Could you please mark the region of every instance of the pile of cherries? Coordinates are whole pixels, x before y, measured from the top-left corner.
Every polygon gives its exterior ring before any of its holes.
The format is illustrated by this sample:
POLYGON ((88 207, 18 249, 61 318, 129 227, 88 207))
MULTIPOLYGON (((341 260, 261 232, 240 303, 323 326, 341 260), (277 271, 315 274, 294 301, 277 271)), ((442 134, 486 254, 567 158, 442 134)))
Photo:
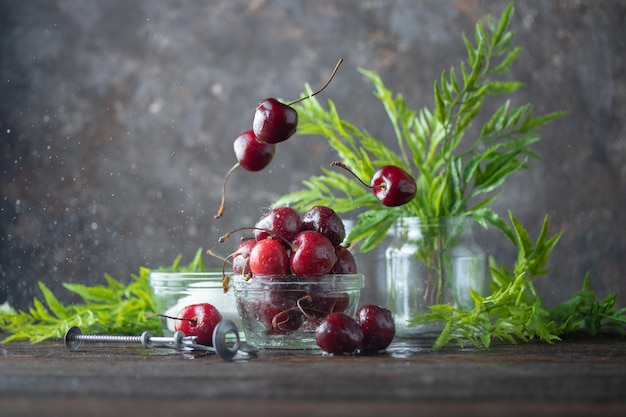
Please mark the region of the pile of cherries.
MULTIPOLYGON (((323 350, 330 353, 350 353, 358 349, 368 352, 385 349, 396 331, 389 311, 377 306, 363 306, 356 320, 344 313, 351 303, 348 293, 343 291, 328 291, 321 280, 325 274, 357 274, 357 266, 349 247, 343 244, 346 234, 344 222, 332 208, 322 205, 313 207, 301 216, 296 210, 290 207, 280 207, 272 209, 259 218, 254 227, 237 229, 222 236, 220 240, 224 241, 237 231, 251 229, 255 236, 243 239, 232 255, 232 271, 248 280, 268 284, 262 296, 252 296, 237 299, 242 316, 251 317, 264 328, 267 335, 285 335, 302 328, 316 332, 316 341, 323 350), (309 286, 295 285, 271 286, 275 283, 314 283, 309 286)), ((224 285, 227 290, 229 278, 225 275, 224 285)))
MULTIPOLYGON (((302 215, 290 207, 280 207, 272 209, 259 218, 254 227, 237 229, 222 236, 220 240, 224 241, 235 231, 252 229, 255 236, 243 239, 232 255, 232 272, 263 286, 263 291, 258 291, 246 298, 238 298, 239 310, 247 317, 251 317, 262 326, 265 332, 270 335, 287 334, 297 330, 304 324, 310 328, 315 328, 323 317, 332 312, 343 312, 348 308, 350 300, 347 292, 329 292, 324 289, 321 277, 328 274, 357 274, 356 262, 349 248, 342 244, 346 235, 344 223, 334 210, 325 206, 315 206, 302 215), (281 285, 285 283, 299 283, 293 286, 281 285), (307 287, 304 282, 318 284, 307 287)), ((228 288, 229 277, 224 274, 224 289, 228 288)))
POLYGON ((352 274, 357 272, 356 262, 348 247, 342 245, 346 235, 345 228, 342 220, 332 208, 324 206, 314 206, 301 216, 295 209, 286 206, 272 209, 259 218, 254 227, 237 229, 222 236, 219 241, 224 242, 236 231, 252 229, 255 237, 245 239, 239 244, 232 256, 233 273, 246 277, 270 275, 295 275, 352 274))

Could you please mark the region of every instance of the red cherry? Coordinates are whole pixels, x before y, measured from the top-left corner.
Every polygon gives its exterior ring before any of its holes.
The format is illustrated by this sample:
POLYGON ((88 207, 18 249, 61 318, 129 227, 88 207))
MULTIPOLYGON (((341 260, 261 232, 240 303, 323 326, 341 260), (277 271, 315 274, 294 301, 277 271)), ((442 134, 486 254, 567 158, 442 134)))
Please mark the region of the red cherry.
POLYGON ((353 255, 349 249, 338 244, 335 248, 335 252, 337 257, 337 261, 329 273, 336 274, 357 274, 357 267, 355 259, 353 255))
POLYGON ((366 187, 370 188, 376 197, 384 206, 394 207, 404 205, 412 200, 416 193, 417 188, 415 180, 412 176, 401 168, 393 165, 384 166, 378 169, 372 177, 369 185, 361 179, 346 165, 339 161, 333 161, 330 165, 339 167, 349 172, 366 187))
POLYGON ((212 346, 212 338, 214 330, 218 323, 222 320, 222 316, 219 312, 213 305, 206 303, 200 303, 198 304, 188 305, 181 310, 176 318, 174 326, 175 331, 181 331, 187 336, 196 336, 196 343, 204 345, 212 346))
POLYGON ((294 247, 290 257, 290 268, 294 275, 309 275, 324 274, 328 273, 337 261, 334 247, 330 241, 325 236, 318 232, 305 230, 296 235, 292 243, 294 247))
POLYGON ((235 154, 238 162, 244 169, 254 172, 262 170, 272 161, 275 151, 275 145, 261 142, 256 138, 252 130, 250 130, 243 133, 236 138, 233 145, 235 154))
POLYGON ((299 213, 294 209, 290 207, 279 207, 271 210, 262 216, 257 222, 255 226, 257 228, 254 232, 256 240, 263 240, 273 235, 271 234, 277 235, 289 241, 291 241, 302 229, 302 222, 299 213))
POLYGON ((370 183, 373 192, 379 201, 385 206, 394 207, 403 205, 411 201, 415 195, 417 190, 415 179, 409 174, 401 168, 393 165, 388 165, 380 168, 373 175, 370 183))
POLYGON ((288 104, 281 103, 276 98, 267 98, 261 101, 256 109, 253 120, 253 131, 258 141, 269 144, 275 144, 286 140, 294 134, 296 130, 298 121, 298 116, 297 111, 291 106, 302 100, 310 98, 324 90, 331 81, 344 59, 340 59, 336 65, 331 75, 325 84, 318 90, 308 96, 296 100, 288 104))
POLYGON ((395 334, 395 324, 390 310, 380 306, 371 304, 365 305, 359 308, 356 313, 356 321, 363 330, 364 335, 362 348, 364 352, 374 352, 383 350, 389 346, 393 339, 395 334))
POLYGON ((304 214, 302 218, 302 225, 305 230, 311 230, 319 232, 326 236, 334 246, 342 243, 345 237, 345 228, 342 220, 332 208, 318 205, 313 207, 304 214))
POLYGON ((298 119, 298 114, 294 108, 280 102, 274 98, 266 98, 260 102, 255 112, 253 122, 253 131, 258 141, 267 144, 275 144, 286 140, 294 134, 296 130, 298 119))
POLYGON ((316 344, 323 350, 329 353, 336 354, 352 353, 360 347, 363 340, 364 334, 362 329, 354 319, 344 313, 336 312, 328 315, 317 328, 315 334, 316 344))
POLYGON ((240 166, 249 171, 255 172, 263 169, 270 163, 273 158, 275 150, 275 145, 271 144, 262 143, 255 139, 254 132, 250 130, 243 133, 236 138, 233 145, 236 158, 238 162, 232 166, 226 174, 223 181, 221 193, 221 204, 213 218, 220 218, 225 210, 226 186, 230 175, 240 166))
POLYGON ((283 275, 289 273, 289 257, 286 247, 277 239, 268 238, 257 242, 251 250, 249 262, 250 270, 253 275, 283 275))

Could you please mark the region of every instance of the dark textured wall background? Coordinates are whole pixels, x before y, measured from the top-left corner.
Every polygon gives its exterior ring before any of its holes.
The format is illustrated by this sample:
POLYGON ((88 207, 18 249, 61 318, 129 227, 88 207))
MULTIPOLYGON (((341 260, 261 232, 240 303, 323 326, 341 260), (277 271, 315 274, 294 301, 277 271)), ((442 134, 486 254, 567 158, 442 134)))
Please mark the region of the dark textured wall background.
MULTIPOLYGON (((241 171, 230 177, 228 213, 219 221, 212 218, 218 206, 222 176, 234 162, 232 139, 250 126, 257 101, 268 96, 296 98, 306 82, 321 85, 340 56, 346 63, 322 98, 334 99, 343 117, 381 137, 393 140, 383 111, 371 94, 371 87, 356 71, 357 66, 377 70, 389 86, 403 94, 414 109, 432 105, 432 80, 466 56, 461 36, 488 13, 498 16, 507 3, 474 1, 263 1, 0 1, 0 299, 24 308, 37 292, 36 280, 43 280, 62 296, 61 281, 97 283, 106 272, 124 281, 142 265, 153 267, 170 263, 179 252, 189 261, 199 246, 229 252, 215 242, 220 233, 242 225, 250 225, 269 203, 335 158, 320 138, 294 137, 279 147, 270 169, 254 174, 241 171)), ((554 230, 565 230, 553 258, 551 275, 539 285, 550 302, 559 301, 581 286, 584 274, 589 271, 599 294, 618 291, 625 302, 626 202, 626 2, 622 1, 518 1, 513 25, 523 52, 512 75, 527 84, 514 101, 534 103, 539 114, 563 108, 569 115, 545 129, 536 150, 544 159, 531 162, 531 171, 512 177, 496 207, 503 215, 510 207, 533 233, 549 213, 554 230)), ((487 243, 493 254, 509 256, 504 240, 487 243)))

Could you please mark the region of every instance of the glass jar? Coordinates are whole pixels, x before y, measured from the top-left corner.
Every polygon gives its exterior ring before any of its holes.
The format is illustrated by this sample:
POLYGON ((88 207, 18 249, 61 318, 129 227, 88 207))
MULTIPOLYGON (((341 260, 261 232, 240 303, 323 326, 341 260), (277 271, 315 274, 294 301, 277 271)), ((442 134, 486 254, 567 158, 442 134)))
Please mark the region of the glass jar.
POLYGON ((453 217, 433 219, 424 219, 416 217, 399 218, 393 228, 394 240, 386 251, 386 286, 389 308, 393 314, 396 326, 396 334, 400 337, 433 336, 443 330, 443 323, 413 323, 416 318, 430 311, 429 306, 447 303, 461 309, 470 309, 474 306, 470 289, 482 295, 487 293, 489 286, 487 271, 487 253, 475 242, 473 228, 477 223, 470 217, 453 217))
MULTIPOLYGON (((241 329, 241 324, 236 305, 234 293, 232 289, 225 293, 222 284, 224 272, 178 272, 150 271, 149 281, 153 294, 156 312, 172 317, 176 317, 184 306, 200 303, 209 303, 215 306, 224 318, 232 321, 241 329)), ((161 317, 162 326, 164 335, 169 336, 175 332, 175 319, 161 317)))

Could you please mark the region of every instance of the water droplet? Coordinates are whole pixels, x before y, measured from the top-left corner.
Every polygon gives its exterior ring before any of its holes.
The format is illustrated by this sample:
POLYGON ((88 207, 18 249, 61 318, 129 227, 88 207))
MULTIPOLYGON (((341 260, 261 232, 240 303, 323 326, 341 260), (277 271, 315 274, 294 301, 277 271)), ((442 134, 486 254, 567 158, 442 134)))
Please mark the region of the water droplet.
POLYGON ((158 98, 149 105, 149 109, 150 113, 155 114, 160 112, 163 107, 163 103, 164 104, 162 99, 158 98))

